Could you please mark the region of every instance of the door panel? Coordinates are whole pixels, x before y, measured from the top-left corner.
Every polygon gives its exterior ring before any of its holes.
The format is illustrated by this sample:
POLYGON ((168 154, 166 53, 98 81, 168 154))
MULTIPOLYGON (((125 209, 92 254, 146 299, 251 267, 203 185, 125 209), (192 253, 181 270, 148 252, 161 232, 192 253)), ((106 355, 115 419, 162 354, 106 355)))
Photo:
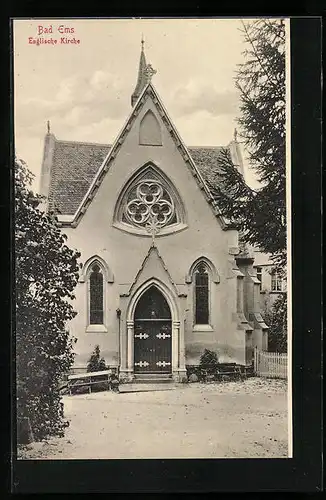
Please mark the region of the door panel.
POLYGON ((172 337, 171 320, 157 320, 152 321, 136 320, 134 328, 134 369, 136 373, 171 373, 172 369, 172 361, 171 357, 172 349, 172 337))

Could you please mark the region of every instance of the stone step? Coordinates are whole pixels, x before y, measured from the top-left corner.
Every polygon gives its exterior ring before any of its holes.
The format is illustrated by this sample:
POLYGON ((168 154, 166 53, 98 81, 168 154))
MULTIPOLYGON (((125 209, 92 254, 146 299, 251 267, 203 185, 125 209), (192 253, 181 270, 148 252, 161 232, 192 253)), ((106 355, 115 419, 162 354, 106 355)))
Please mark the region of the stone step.
POLYGON ((153 373, 138 373, 134 374, 134 378, 138 380, 139 379, 170 379, 172 378, 172 374, 170 373, 159 373, 155 372, 153 373))
POLYGON ((157 382, 151 381, 153 382, 147 382, 137 383, 137 382, 121 384, 119 386, 119 393, 141 392, 158 391, 175 390, 175 384, 171 381, 168 383, 157 382))
POLYGON ((171 378, 164 378, 160 377, 152 378, 147 377, 145 378, 141 378, 135 377, 135 378, 131 383, 141 384, 145 383, 157 383, 168 384, 172 382, 173 382, 171 378))

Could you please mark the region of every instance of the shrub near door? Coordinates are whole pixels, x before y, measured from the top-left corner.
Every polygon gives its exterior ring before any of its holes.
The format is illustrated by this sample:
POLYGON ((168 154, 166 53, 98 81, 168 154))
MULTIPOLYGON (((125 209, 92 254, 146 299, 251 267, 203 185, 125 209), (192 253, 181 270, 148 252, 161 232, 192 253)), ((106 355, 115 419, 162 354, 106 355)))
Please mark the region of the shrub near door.
POLYGON ((218 366, 219 365, 218 361, 218 357, 216 352, 206 349, 200 358, 199 370, 199 374, 200 380, 204 381, 215 380, 216 375, 219 371, 218 366))

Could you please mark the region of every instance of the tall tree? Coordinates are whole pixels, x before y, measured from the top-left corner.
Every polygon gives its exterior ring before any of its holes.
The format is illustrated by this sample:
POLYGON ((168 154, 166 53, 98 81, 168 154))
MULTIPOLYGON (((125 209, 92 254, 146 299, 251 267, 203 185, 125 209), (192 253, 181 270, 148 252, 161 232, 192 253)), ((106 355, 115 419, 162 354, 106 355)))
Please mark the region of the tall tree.
POLYGON ((68 423, 64 420, 63 407, 59 390, 59 383, 63 374, 67 373, 73 362, 73 342, 66 328, 66 322, 72 319, 76 314, 71 303, 74 298, 74 289, 78 281, 78 263, 79 253, 69 248, 65 243, 67 238, 57 226, 55 217, 40 210, 39 206, 42 198, 31 191, 32 175, 23 161, 16 159, 15 164, 15 258, 16 296, 16 369, 17 391, 17 415, 19 420, 29 419, 36 441, 52 435, 62 435, 68 423))
POLYGON ((236 76, 236 86, 240 93, 240 136, 248 153, 249 163, 256 173, 260 186, 257 190, 247 185, 243 176, 233 164, 228 150, 221 151, 221 170, 211 182, 211 187, 217 199, 221 211, 228 219, 235 220, 242 233, 244 240, 271 255, 276 265, 284 265, 286 261, 286 202, 285 189, 286 185, 285 152, 285 28, 284 20, 272 19, 258 19, 253 21, 242 23, 242 30, 246 47, 244 54, 244 62, 239 66, 236 76))
POLYGON ((277 297, 270 311, 267 312, 264 319, 269 326, 268 337, 268 350, 270 351, 283 353, 287 352, 287 326, 286 322, 287 314, 287 295, 284 293, 277 297))

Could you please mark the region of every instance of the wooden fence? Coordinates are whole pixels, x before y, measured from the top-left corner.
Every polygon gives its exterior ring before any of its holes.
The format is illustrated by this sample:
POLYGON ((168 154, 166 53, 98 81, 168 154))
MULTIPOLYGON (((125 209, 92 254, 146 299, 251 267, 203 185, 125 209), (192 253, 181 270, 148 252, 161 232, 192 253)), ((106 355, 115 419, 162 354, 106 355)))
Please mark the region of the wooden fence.
POLYGON ((274 352, 260 351, 256 348, 254 352, 254 371, 256 375, 264 377, 272 378, 276 378, 287 379, 287 353, 278 353, 274 352))

